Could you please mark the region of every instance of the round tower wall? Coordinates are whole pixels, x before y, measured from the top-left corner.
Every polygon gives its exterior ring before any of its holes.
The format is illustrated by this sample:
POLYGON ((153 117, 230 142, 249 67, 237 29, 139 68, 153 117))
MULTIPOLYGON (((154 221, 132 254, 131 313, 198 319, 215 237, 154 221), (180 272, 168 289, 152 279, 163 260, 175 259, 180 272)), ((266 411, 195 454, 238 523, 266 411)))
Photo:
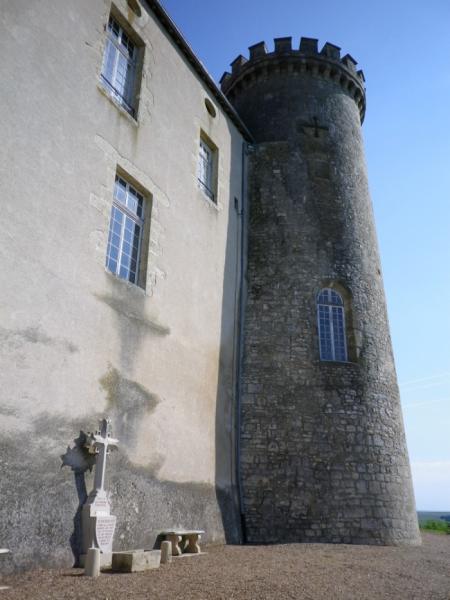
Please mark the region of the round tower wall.
POLYGON ((276 57, 277 67, 252 75, 253 65, 245 65, 247 76, 228 81, 229 97, 257 142, 248 155, 248 295, 246 308, 241 410, 241 475, 247 536, 250 542, 315 541, 354 543, 419 543, 419 533, 390 337, 377 243, 368 186, 360 123, 364 108, 342 82, 311 70, 295 71, 276 57), (316 300, 320 289, 333 287, 344 299, 348 362, 320 361, 316 300))
POLYGON ((312 124, 313 120, 323 109, 323 104, 328 103, 334 98, 338 100, 347 97, 353 107, 359 124, 362 115, 351 94, 343 89, 339 82, 311 72, 303 72, 296 70, 285 70, 280 66, 275 70, 265 70, 257 76, 249 76, 243 79, 229 91, 228 97, 254 137, 256 143, 291 139, 296 136, 296 129, 303 124, 312 124))

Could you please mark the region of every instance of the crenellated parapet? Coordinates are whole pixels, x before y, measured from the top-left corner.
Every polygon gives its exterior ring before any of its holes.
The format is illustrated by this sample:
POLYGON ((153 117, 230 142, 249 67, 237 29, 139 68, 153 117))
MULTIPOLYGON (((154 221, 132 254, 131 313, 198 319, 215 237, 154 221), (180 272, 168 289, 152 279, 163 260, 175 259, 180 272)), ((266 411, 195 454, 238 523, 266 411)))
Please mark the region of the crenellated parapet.
POLYGON ((220 81, 222 91, 232 101, 235 94, 243 90, 254 82, 275 72, 286 71, 294 76, 299 73, 309 73, 313 76, 327 78, 339 84, 349 95, 353 97, 359 109, 362 123, 365 112, 365 80, 363 71, 356 68, 357 62, 351 55, 347 54, 341 58, 341 49, 327 41, 319 52, 317 39, 301 37, 299 49, 292 48, 292 37, 274 38, 274 52, 269 52, 265 42, 260 42, 249 47, 249 59, 240 54, 231 64, 231 72, 225 72, 220 81))

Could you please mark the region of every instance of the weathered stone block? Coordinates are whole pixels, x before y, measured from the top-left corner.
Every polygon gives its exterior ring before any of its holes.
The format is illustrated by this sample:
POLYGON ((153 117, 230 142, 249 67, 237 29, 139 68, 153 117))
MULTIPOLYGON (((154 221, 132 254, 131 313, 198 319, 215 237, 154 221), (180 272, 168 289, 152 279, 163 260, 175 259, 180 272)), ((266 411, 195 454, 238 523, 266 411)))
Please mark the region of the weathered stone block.
POLYGON ((112 570, 118 572, 138 572, 157 568, 160 566, 161 556, 161 551, 159 550, 146 551, 142 550, 113 552, 112 561, 112 570))
POLYGON ((173 562, 172 561, 172 545, 170 541, 166 540, 161 543, 161 564, 165 564, 173 562))
POLYGON ((100 550, 97 548, 89 548, 87 552, 86 558, 86 562, 84 572, 85 575, 91 577, 98 577, 100 574, 100 550))

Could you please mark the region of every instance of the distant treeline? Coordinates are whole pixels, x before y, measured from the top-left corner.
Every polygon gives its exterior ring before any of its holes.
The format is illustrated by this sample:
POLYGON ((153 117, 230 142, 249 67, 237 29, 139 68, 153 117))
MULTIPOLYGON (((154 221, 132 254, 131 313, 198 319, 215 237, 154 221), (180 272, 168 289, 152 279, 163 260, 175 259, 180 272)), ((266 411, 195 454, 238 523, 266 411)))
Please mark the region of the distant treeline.
POLYGON ((435 532, 439 533, 443 533, 450 534, 450 523, 446 520, 426 520, 428 521, 423 521, 419 523, 421 529, 435 532))
POLYGON ((450 522, 450 512, 441 511, 417 511, 419 523, 421 524, 427 521, 439 521, 450 522))
POLYGON ((442 512, 436 512, 418 511, 419 526, 423 530, 444 534, 450 534, 450 513, 442 512))

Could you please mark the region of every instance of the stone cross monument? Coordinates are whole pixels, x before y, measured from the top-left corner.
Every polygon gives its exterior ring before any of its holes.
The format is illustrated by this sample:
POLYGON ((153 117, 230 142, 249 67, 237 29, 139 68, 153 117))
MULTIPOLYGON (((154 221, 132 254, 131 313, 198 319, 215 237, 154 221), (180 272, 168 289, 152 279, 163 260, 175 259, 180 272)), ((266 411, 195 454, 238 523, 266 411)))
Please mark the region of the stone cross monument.
POLYGON ((100 429, 88 435, 85 445, 89 452, 96 455, 96 459, 93 489, 89 495, 82 512, 82 530, 83 534, 82 553, 82 561, 89 548, 99 548, 102 554, 101 565, 105 566, 111 562, 112 544, 116 523, 116 517, 110 514, 110 505, 104 485, 106 466, 106 459, 111 450, 118 447, 118 440, 111 437, 111 430, 110 419, 103 419, 100 423, 100 429))

